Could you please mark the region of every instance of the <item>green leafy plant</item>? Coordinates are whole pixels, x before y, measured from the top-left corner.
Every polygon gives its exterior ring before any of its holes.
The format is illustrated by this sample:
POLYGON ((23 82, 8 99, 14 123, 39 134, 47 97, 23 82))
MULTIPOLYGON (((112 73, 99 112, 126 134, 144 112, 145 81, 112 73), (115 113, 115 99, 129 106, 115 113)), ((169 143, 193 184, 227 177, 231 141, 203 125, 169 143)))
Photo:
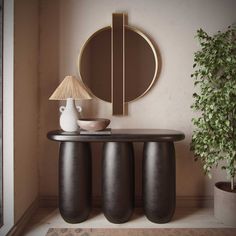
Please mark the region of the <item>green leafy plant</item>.
POLYGON ((223 32, 220 31, 216 34, 212 36, 209 35, 200 28, 197 32, 197 38, 200 44, 200 50, 194 53, 194 63, 193 67, 195 71, 191 76, 194 80, 194 84, 197 92, 193 94, 194 102, 191 108, 198 112, 197 117, 192 119, 194 126, 191 145, 191 149, 194 153, 195 159, 202 161, 204 172, 211 177, 211 169, 215 166, 221 165, 221 168, 225 170, 228 176, 231 180, 231 189, 233 192, 234 186, 234 179, 236 172, 236 28, 230 25, 227 30, 223 32))

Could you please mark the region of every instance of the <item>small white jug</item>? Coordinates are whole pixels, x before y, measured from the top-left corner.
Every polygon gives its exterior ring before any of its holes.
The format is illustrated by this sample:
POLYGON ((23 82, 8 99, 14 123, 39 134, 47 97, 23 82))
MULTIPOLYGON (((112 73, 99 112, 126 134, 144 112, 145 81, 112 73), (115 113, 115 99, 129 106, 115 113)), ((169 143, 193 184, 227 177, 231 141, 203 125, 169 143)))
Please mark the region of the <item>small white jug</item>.
POLYGON ((61 113, 60 120, 60 125, 61 129, 67 132, 74 132, 78 131, 79 127, 78 126, 77 121, 79 118, 79 114, 77 113, 82 111, 82 108, 79 106, 76 107, 75 102, 73 98, 67 98, 66 108, 65 106, 61 106, 59 109, 61 113))

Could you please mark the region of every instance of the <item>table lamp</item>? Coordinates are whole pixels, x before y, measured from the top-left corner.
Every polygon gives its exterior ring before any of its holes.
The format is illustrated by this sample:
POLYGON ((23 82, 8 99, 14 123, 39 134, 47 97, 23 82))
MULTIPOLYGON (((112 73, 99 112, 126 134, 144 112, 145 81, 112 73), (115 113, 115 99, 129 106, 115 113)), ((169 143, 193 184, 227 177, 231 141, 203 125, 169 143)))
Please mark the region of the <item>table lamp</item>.
POLYGON ((77 79, 73 76, 66 76, 59 86, 58 86, 54 92, 50 97, 49 100, 66 100, 66 106, 60 106, 59 110, 60 110, 61 114, 60 119, 60 126, 62 130, 69 132, 74 132, 78 130, 77 119, 78 121, 78 113, 82 110, 80 106, 76 106, 75 104, 75 100, 91 99, 91 97, 86 90, 85 87, 81 81, 77 79))

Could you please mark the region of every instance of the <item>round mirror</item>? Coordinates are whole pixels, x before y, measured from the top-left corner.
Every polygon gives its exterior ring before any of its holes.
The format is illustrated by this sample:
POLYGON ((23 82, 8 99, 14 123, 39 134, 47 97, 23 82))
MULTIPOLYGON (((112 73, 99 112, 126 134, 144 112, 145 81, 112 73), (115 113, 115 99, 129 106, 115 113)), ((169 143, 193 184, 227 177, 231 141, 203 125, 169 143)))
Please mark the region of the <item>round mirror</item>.
MULTIPOLYGON (((129 102, 141 97, 150 89, 154 82, 157 74, 158 63, 157 60, 157 55, 154 47, 149 39, 141 32, 129 26, 125 26, 124 42, 123 65, 124 70, 123 74, 124 86, 124 92, 125 102, 129 102)), ((81 51, 79 58, 79 73, 86 87, 97 97, 108 102, 112 102, 112 90, 117 88, 112 88, 112 67, 116 65, 112 65, 112 48, 111 27, 105 27, 92 35, 85 44, 81 51)))

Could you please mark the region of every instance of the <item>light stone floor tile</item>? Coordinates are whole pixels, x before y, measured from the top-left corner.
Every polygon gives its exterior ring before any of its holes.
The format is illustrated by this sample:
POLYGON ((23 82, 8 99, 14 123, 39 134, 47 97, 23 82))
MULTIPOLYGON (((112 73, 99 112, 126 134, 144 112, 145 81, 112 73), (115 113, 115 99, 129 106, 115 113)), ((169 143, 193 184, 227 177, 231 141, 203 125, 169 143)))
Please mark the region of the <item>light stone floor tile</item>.
POLYGON ((142 209, 135 209, 133 216, 129 222, 122 224, 114 224, 110 223, 98 209, 93 210, 89 219, 81 223, 77 224, 69 224, 64 221, 60 215, 58 209, 48 208, 40 208, 35 214, 32 218, 22 236, 45 236, 49 228, 219 228, 228 227, 221 223, 216 220, 213 215, 213 208, 177 208, 174 217, 171 222, 164 224, 156 224, 149 221, 143 214, 142 209))

